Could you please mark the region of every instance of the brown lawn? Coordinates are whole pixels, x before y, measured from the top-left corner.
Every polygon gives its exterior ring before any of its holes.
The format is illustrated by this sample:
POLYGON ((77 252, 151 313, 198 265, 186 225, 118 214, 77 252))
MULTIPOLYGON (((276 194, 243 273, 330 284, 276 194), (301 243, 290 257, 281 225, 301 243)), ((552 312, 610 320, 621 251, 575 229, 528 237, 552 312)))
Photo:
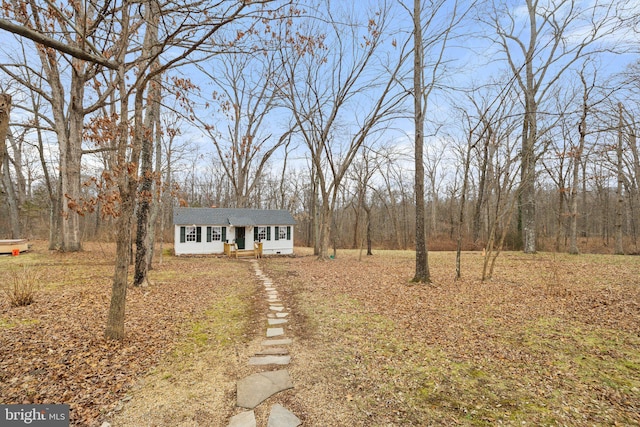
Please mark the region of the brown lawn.
MULTIPOLYGON (((259 422, 265 422, 269 404, 279 401, 301 418, 306 426, 473 425, 640 425, 640 258, 628 256, 502 253, 492 281, 480 283, 481 254, 463 253, 462 280, 454 281, 455 261, 453 252, 430 252, 432 285, 409 285, 415 264, 412 252, 374 251, 375 256, 359 259, 357 251, 339 251, 337 259, 320 263, 303 248, 296 257, 266 258, 259 262, 293 312, 287 335, 294 337, 290 372, 296 388, 273 397, 255 411, 259 422)), ((89 244, 81 254, 50 253, 37 241, 33 253, 0 258, 0 282, 7 284, 12 270, 39 277, 35 304, 12 309, 4 296, 0 301, 0 400, 4 403, 70 403, 73 425, 100 425, 106 420, 114 426, 224 426, 235 412, 235 381, 257 370, 246 365, 247 358, 257 350, 265 331, 267 306, 261 285, 246 262, 209 257, 179 258, 165 255, 152 272, 150 286, 128 290, 127 339, 119 344, 102 339, 113 271, 113 246, 106 244, 89 244)))

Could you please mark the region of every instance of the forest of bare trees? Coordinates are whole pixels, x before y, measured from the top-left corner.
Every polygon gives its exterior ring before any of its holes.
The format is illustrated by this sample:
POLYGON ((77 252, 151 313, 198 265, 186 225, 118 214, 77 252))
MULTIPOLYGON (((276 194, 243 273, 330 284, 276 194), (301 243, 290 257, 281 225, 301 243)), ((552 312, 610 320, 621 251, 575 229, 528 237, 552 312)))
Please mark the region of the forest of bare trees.
POLYGON ((102 239, 119 243, 114 291, 125 291, 127 266, 135 260, 136 284, 143 282, 157 243, 171 244, 171 210, 176 205, 289 209, 297 219, 296 244, 314 246, 321 259, 339 248, 415 249, 424 225, 429 250, 486 249, 490 254, 502 250, 637 253, 640 230, 640 153, 636 136, 639 107, 638 7, 626 1, 526 0, 522 1, 472 0, 334 2, 324 0, 180 2, 133 0, 61 2, 16 0, 6 4, 0 15, 0 92, 5 100, 0 111, 0 136, 7 134, 0 146, 0 238, 48 239, 50 250, 79 251, 83 241, 102 239))

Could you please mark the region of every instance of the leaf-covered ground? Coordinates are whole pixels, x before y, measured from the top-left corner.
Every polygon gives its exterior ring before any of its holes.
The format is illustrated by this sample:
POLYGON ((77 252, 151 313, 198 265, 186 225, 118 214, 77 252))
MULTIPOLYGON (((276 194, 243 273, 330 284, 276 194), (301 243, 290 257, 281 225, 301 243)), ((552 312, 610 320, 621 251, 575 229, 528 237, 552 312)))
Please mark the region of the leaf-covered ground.
MULTIPOLYGON (((127 289, 126 338, 122 343, 105 340, 103 336, 111 290, 114 253, 112 245, 87 244, 83 253, 63 254, 46 251, 44 243, 36 242, 33 252, 15 257, 0 257, 0 283, 6 285, 10 281, 12 269, 39 277, 39 286, 35 303, 25 307, 11 308, 4 294, 0 294, 0 402, 5 403, 66 403, 70 404, 72 425, 100 425, 102 419, 121 408, 133 386, 153 371, 160 361, 172 359, 187 365, 194 359, 193 355, 210 341, 228 341, 228 336, 241 346, 245 327, 250 324, 254 286, 247 268, 241 264, 230 265, 225 259, 164 257, 161 265, 156 263, 149 286, 127 289), (225 313, 214 330, 210 328, 211 317, 225 313), (219 307, 215 314, 207 311, 213 307, 219 307), (243 310, 239 315, 232 310, 243 310)), ((230 382, 224 392, 232 393, 234 384, 230 382)), ((195 413, 205 421, 209 415, 205 413, 195 413)))
POLYGON ((494 280, 484 283, 479 281, 482 258, 479 253, 463 253, 462 280, 454 281, 455 261, 453 253, 430 253, 432 285, 409 285, 414 269, 413 253, 377 251, 373 257, 358 258, 357 252, 342 251, 334 261, 318 262, 311 257, 268 261, 266 269, 288 287, 301 323, 299 334, 309 352, 294 373, 302 385, 297 394, 301 402, 324 402, 306 406, 308 424, 380 426, 393 425, 639 425, 640 417, 640 257, 505 254, 499 259, 494 280))
MULTIPOLYGON (((454 253, 429 253, 433 284, 410 285, 415 261, 411 252, 374 251, 375 256, 359 258, 356 251, 339 251, 336 259, 319 263, 306 249, 297 249, 297 257, 265 258, 259 262, 267 275, 273 278, 285 303, 293 308, 288 333, 293 336, 291 373, 296 389, 271 397, 296 413, 306 426, 473 425, 640 425, 640 257, 504 253, 500 258, 492 281, 480 283, 481 254, 463 253, 462 280, 454 281, 455 264, 454 253)), ((12 257, 0 257, 0 281, 10 269, 26 268, 39 274, 41 287, 33 305, 11 309, 4 297, 0 300, 0 400, 4 403, 70 403, 73 425, 100 425, 105 419, 117 426, 223 426, 235 411, 235 381, 251 372, 246 362, 264 335, 266 306, 261 288, 247 262, 208 257, 182 258, 167 256, 153 269, 149 287, 128 289, 126 340, 118 344, 102 339, 113 271, 113 247, 95 244, 79 254, 50 253, 37 244, 33 253, 12 257)), ((259 421, 267 415, 258 411, 259 421)))

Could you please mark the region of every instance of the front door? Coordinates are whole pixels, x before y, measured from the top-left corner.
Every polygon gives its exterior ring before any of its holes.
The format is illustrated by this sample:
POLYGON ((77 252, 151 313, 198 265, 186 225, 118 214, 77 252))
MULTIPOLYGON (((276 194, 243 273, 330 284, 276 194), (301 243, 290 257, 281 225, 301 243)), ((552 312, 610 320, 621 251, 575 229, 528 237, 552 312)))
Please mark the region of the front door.
POLYGON ((236 227, 235 229, 235 233, 236 243, 239 250, 244 250, 245 248, 245 227, 236 227))

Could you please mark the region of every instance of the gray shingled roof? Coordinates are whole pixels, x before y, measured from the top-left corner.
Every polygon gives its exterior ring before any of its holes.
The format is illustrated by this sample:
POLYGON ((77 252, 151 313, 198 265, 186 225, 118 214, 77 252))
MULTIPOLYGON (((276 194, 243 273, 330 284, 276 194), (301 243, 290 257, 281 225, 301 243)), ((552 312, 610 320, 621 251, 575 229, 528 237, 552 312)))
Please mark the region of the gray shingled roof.
POLYGON ((291 214, 286 210, 237 209, 233 208, 174 208, 173 213, 173 221, 174 225, 205 225, 234 226, 275 225, 295 225, 295 221, 291 214))

